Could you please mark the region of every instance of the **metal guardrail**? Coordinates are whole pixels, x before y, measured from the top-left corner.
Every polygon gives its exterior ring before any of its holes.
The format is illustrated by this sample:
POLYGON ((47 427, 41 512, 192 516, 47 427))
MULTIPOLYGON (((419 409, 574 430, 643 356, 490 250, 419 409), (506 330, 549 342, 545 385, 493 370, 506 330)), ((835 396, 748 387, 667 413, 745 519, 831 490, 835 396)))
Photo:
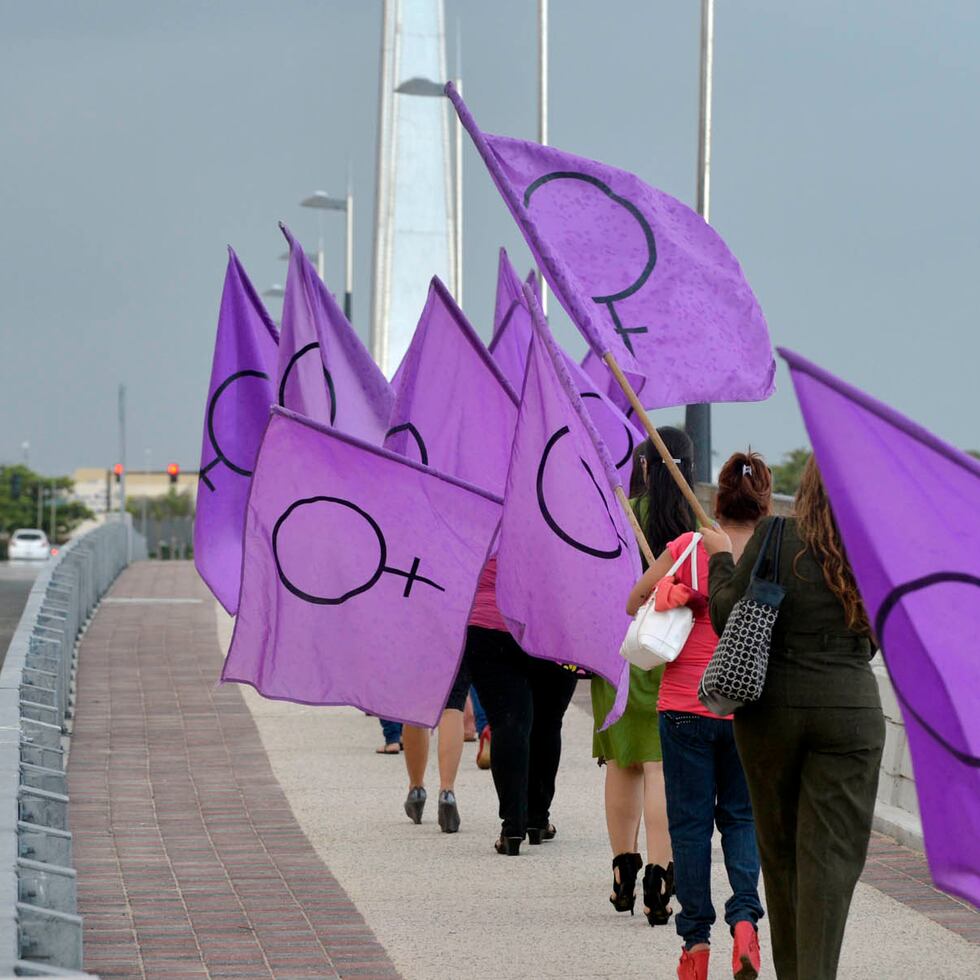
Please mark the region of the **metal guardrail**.
POLYGON ((69 802, 65 764, 73 707, 73 692, 78 640, 102 596, 133 557, 145 557, 145 544, 126 521, 109 522, 68 543, 37 577, 0 671, 0 976, 82 976, 82 921, 77 912, 76 882, 68 817, 69 802))

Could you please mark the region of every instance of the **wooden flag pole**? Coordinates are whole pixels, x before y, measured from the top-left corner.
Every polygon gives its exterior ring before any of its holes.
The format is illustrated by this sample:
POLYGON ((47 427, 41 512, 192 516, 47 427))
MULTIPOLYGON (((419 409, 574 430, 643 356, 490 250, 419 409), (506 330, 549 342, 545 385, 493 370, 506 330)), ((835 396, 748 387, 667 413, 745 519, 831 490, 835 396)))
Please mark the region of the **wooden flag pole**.
POLYGON ((632 528, 640 549, 648 565, 652 566, 656 559, 647 540, 644 532, 639 523, 622 486, 618 484, 615 488, 615 493, 632 528))
POLYGON ((702 506, 693 489, 684 478, 673 458, 639 400, 631 385, 623 373, 614 356, 610 351, 603 355, 603 359, 616 379, 639 418, 675 482, 692 508, 700 525, 710 527, 712 523, 702 506))

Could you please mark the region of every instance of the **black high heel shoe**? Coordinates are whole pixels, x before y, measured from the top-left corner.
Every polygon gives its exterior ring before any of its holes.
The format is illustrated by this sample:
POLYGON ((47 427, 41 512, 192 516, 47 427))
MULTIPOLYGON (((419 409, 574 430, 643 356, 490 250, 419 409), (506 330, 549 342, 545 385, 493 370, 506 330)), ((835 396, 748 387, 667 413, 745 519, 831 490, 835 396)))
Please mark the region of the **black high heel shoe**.
POLYGON ((629 911, 633 916, 635 903, 635 884, 638 871, 643 866, 641 856, 637 853, 624 853, 616 856, 612 861, 613 873, 613 895, 610 900, 617 912, 624 912, 629 911), (619 874, 618 881, 616 873, 618 869, 619 874))
POLYGON ((659 865, 647 864, 643 879, 644 912, 651 927, 658 925, 666 925, 672 914, 672 909, 668 907, 669 900, 674 891, 674 865, 671 861, 666 869, 659 865))
POLYGON ((409 818, 416 824, 420 824, 427 797, 424 787, 419 786, 411 788, 404 803, 404 809, 409 818))
POLYGON ((527 827, 527 836, 529 845, 539 845, 544 841, 549 841, 554 839, 557 833, 557 829, 552 823, 545 827, 527 827))
POLYGON ((494 843, 494 848, 498 854, 510 856, 519 856, 520 848, 523 838, 514 836, 510 837, 501 835, 494 843))

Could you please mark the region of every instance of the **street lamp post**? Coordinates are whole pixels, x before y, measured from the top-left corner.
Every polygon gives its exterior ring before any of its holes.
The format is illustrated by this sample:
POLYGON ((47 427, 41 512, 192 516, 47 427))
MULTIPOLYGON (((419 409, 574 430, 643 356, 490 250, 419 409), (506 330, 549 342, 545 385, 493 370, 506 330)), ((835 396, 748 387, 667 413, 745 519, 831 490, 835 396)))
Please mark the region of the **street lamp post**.
MULTIPOLYGON (((540 145, 548 145, 548 0, 539 0, 538 12, 539 95, 538 136, 540 145)), ((547 315, 548 307, 548 290, 546 282, 540 272, 538 277, 540 284, 542 313, 547 315)))
MULTIPOLYGON (((462 306, 462 230, 463 226, 462 209, 462 125, 457 117, 455 136, 455 156, 453 225, 455 246, 452 258, 454 283, 454 293, 457 304, 462 306)), ((445 96, 444 85, 427 78, 416 76, 401 83, 393 90, 398 94, 441 98, 445 96)), ((458 78, 454 83, 458 91, 462 94, 462 79, 458 78)))
MULTIPOLYGON (((711 111, 713 68, 714 0, 701 0, 701 35, 699 136, 696 210, 705 220, 709 222, 711 134, 711 111)), ((699 480, 710 482, 712 478, 711 421, 710 404, 704 403, 687 406, 685 414, 685 428, 694 443, 695 459, 695 472, 699 480)))
MULTIPOLYGON (((343 211, 346 215, 345 244, 345 288, 344 309, 345 315, 350 321, 352 314, 352 279, 353 257, 353 194, 352 196, 349 180, 347 192, 344 198, 330 197, 325 191, 319 191, 299 202, 302 206, 321 210, 343 211)), ((321 215, 320 230, 320 246, 318 254, 318 269, 321 279, 324 279, 323 261, 322 216, 321 215)))

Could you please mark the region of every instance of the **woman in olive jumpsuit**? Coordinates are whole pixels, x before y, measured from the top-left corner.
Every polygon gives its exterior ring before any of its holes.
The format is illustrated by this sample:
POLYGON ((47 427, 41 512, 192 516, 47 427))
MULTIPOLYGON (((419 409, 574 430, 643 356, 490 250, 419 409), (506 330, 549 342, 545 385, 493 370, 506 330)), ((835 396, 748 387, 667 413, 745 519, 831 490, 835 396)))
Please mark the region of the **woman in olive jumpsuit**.
MULTIPOLYGON (((867 855, 885 728, 876 681, 869 664, 873 651, 868 623, 815 462, 811 457, 796 498, 796 517, 786 520, 780 553, 779 581, 787 589, 773 631, 769 666, 762 698, 735 713, 735 736, 752 800, 771 928, 772 953, 779 980, 834 980, 850 902, 867 855)), ((736 602, 744 595, 769 522, 762 521, 736 567, 725 534, 707 529, 704 542, 710 557, 710 614, 715 629, 720 635, 736 602)))

